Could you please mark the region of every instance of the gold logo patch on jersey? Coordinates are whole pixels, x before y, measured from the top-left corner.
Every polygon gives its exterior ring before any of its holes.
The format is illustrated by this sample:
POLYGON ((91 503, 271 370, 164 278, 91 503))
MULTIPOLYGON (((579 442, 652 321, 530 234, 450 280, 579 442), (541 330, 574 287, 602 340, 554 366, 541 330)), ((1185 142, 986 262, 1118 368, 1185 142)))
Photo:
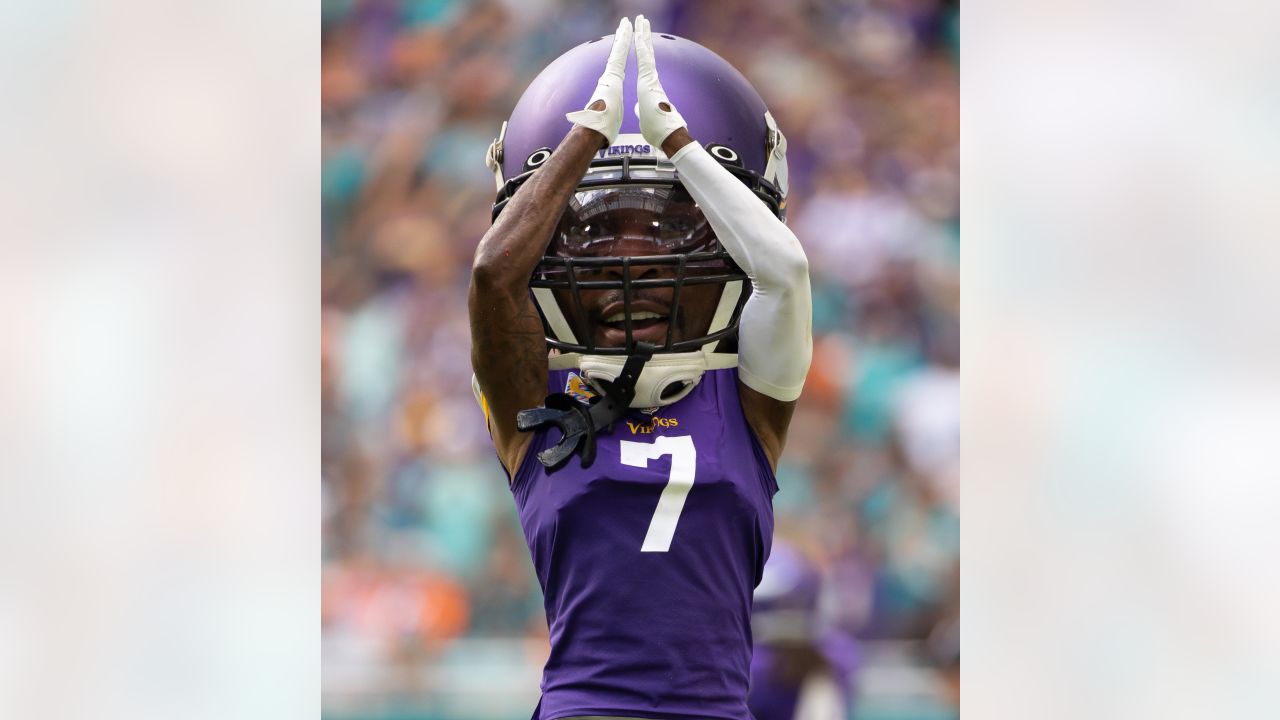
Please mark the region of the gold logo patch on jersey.
POLYGON ((591 398, 596 396, 596 391, 584 380, 577 373, 570 372, 567 379, 564 392, 574 398, 582 402, 588 402, 591 398))

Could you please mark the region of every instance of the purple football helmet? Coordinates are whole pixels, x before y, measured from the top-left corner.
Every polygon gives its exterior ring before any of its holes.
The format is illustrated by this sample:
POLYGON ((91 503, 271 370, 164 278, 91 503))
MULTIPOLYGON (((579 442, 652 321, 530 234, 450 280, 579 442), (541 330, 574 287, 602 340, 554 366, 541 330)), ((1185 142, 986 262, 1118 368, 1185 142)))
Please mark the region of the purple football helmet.
MULTIPOLYGON (((626 355, 633 346, 632 292, 647 288, 675 288, 664 343, 655 343, 657 353, 712 352, 723 339, 732 343, 749 290, 745 275, 725 252, 662 150, 644 140, 635 114, 637 69, 634 51, 628 58, 623 94, 623 119, 618 139, 597 154, 569 204, 529 285, 546 329, 547 343, 560 351, 604 355, 626 355), (621 290, 624 304, 625 346, 600 348, 586 327, 575 327, 570 318, 582 318, 580 290, 621 290), (705 335, 674 341, 681 287, 718 283, 722 288, 719 302, 705 335), (642 264, 667 268, 660 278, 641 278, 632 268, 642 264), (561 303, 574 303, 578 312, 567 312, 561 303)), ((785 218, 786 182, 785 141, 757 92, 735 68, 707 48, 684 38, 654 33, 653 38, 657 67, 666 94, 688 123, 690 131, 724 167, 741 180, 779 217, 785 218)), ((497 193, 492 214, 495 220, 515 192, 552 153, 572 127, 564 114, 582 109, 590 99, 611 48, 611 35, 576 46, 553 61, 530 83, 492 145, 487 160, 496 177, 497 193)))

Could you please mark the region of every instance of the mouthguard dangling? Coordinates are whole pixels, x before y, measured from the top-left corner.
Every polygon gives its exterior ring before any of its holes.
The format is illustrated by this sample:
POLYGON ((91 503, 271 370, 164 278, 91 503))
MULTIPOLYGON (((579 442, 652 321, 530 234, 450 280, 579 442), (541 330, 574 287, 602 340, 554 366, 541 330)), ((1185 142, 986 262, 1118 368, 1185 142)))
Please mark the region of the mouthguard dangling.
POLYGON ((543 407, 519 411, 516 420, 517 431, 526 432, 535 431, 551 426, 560 430, 563 436, 556 445, 537 454, 540 462, 551 471, 559 468, 573 453, 581 448, 580 459, 582 469, 589 468, 596 457, 596 434, 602 430, 610 431, 616 421, 626 415, 635 394, 636 385, 644 366, 652 356, 656 347, 650 344, 639 342, 634 344, 619 376, 613 381, 602 379, 595 381, 602 392, 585 403, 566 393, 558 393, 547 396, 543 407))

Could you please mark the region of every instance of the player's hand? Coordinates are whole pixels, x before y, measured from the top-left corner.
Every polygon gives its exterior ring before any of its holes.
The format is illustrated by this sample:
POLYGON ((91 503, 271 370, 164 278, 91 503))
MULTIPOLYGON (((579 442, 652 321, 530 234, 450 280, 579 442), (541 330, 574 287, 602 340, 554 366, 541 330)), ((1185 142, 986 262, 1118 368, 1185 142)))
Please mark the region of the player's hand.
POLYGON ((656 147, 661 147, 668 136, 686 125, 685 121, 669 100, 659 81, 650 32, 650 22, 642 15, 638 15, 635 24, 635 42, 638 67, 637 102, 635 112, 639 120, 642 134, 646 141, 656 147))
POLYGON ((566 118, 573 123, 599 132, 606 139, 605 146, 612 144, 620 130, 623 113, 623 87, 626 63, 632 42, 633 30, 631 21, 624 17, 619 23, 606 67, 586 108, 566 114, 566 118))

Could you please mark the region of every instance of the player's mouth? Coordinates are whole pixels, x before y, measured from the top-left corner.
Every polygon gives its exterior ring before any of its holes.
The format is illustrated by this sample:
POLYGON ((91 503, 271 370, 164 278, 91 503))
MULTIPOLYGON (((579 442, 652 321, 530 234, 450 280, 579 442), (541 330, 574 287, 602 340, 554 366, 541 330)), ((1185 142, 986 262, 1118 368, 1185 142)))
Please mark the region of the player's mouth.
MULTIPOLYGON (((630 315, 632 339, 659 345, 665 345, 669 320, 669 310, 655 303, 647 302, 632 303, 630 315)), ((599 322, 599 332, 601 344, 606 347, 623 347, 626 343, 626 328, 627 314, 622 303, 614 303, 604 309, 599 322)))

